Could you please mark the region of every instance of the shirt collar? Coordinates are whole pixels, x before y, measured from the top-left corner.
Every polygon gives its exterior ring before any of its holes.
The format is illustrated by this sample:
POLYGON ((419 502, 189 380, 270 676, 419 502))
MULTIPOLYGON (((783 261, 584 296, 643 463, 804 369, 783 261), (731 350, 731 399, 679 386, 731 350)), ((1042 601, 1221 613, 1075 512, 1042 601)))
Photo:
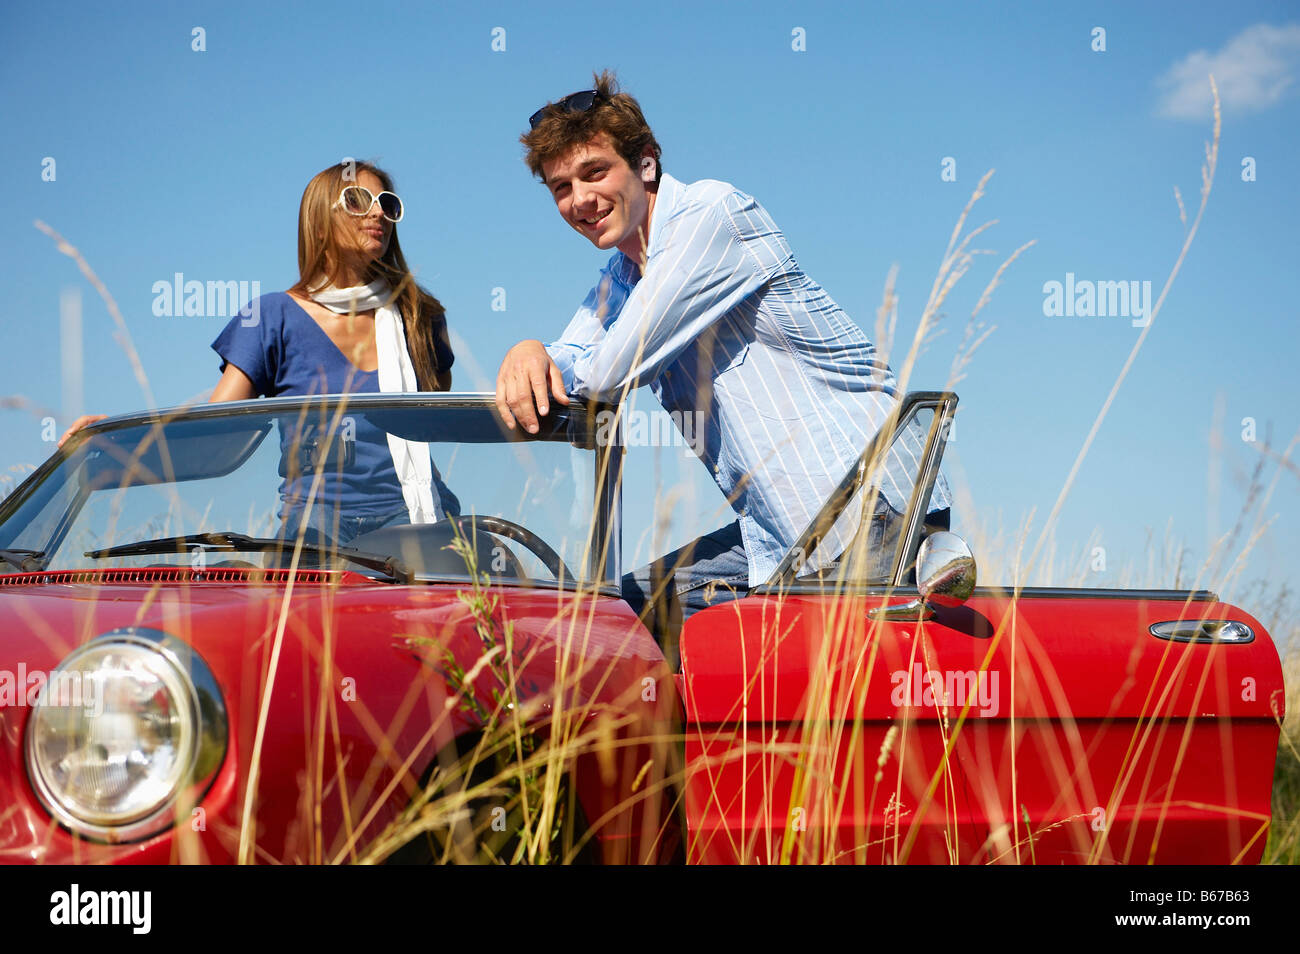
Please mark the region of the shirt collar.
MULTIPOLYGON (((647 259, 652 258, 658 248, 666 221, 681 199, 684 188, 683 184, 664 172, 660 178, 655 204, 651 217, 650 231, 646 255, 647 259)), ((641 278, 639 264, 634 262, 620 251, 616 251, 611 263, 615 276, 629 287, 635 285, 641 278)))

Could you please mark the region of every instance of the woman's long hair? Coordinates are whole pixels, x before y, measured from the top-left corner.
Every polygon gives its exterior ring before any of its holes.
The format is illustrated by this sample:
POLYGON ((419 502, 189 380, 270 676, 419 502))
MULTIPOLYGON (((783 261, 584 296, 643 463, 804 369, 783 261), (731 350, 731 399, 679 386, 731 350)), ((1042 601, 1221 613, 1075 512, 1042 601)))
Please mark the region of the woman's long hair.
MULTIPOLYGON (((394 191, 391 176, 371 163, 350 161, 328 167, 314 176, 304 190, 300 207, 298 237, 299 281, 290 290, 306 297, 327 283, 338 285, 345 281, 342 264, 345 256, 334 226, 334 206, 345 185, 356 185, 356 173, 367 171, 377 176, 386 191, 394 191)), ((382 277, 391 286, 402 317, 409 351, 420 389, 428 391, 438 390, 437 376, 449 369, 440 367, 434 341, 439 341, 447 354, 450 350, 444 308, 435 297, 416 283, 402 255, 395 223, 384 255, 372 263, 365 277, 366 284, 382 277)))

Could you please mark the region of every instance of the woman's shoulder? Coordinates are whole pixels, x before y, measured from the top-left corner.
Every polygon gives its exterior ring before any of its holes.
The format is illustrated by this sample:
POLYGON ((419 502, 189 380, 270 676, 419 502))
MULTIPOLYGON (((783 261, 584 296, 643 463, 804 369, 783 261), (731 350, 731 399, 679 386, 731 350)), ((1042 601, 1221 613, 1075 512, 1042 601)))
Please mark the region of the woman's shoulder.
POLYGON ((247 302, 236 317, 240 326, 245 328, 268 327, 276 327, 284 323, 286 317, 293 315, 300 307, 287 291, 279 291, 260 295, 247 302))
POLYGON ((251 301, 250 305, 257 305, 261 310, 274 312, 278 314, 282 314, 295 308, 297 304, 292 295, 287 291, 277 291, 261 295, 251 301))
POLYGON ((297 305, 287 292, 274 292, 257 296, 246 302, 221 331, 213 345, 218 351, 222 342, 250 342, 258 342, 257 347, 265 347, 269 341, 279 339, 285 334, 286 327, 292 327, 292 317, 297 305))

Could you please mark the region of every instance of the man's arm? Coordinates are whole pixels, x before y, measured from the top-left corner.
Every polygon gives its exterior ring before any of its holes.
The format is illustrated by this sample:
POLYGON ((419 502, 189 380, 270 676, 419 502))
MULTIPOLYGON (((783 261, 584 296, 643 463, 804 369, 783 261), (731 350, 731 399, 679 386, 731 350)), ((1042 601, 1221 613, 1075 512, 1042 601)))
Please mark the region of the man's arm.
POLYGON ((643 278, 632 290, 618 316, 595 342, 572 348, 572 365, 564 380, 570 393, 616 401, 625 391, 654 380, 665 367, 716 322, 760 290, 769 278, 742 237, 748 222, 745 212, 757 209, 751 198, 732 192, 720 202, 690 206, 667 223, 662 245, 648 264, 643 278))
POLYGON ((766 219, 751 198, 732 192, 720 202, 687 207, 666 224, 662 245, 608 327, 599 319, 608 301, 598 286, 579 310, 561 340, 547 347, 545 357, 536 347, 541 342, 522 342, 508 353, 498 376, 498 405, 509 426, 517 418, 531 433, 536 431, 534 408, 543 413, 548 387, 559 403, 569 404, 566 394, 617 400, 625 391, 649 381, 711 325, 761 288, 768 279, 758 260, 741 239, 740 227, 766 219))
POLYGON ((566 405, 571 402, 565 392, 562 375, 543 344, 537 340, 527 340, 518 343, 508 351, 499 370, 496 389, 496 403, 504 423, 511 430, 517 422, 529 433, 538 433, 537 417, 548 414, 548 385, 557 402, 566 405))
MULTIPOLYGON (((610 311, 612 280, 607 266, 601 273, 601 278, 578 309, 558 341, 547 347, 537 340, 522 341, 508 352, 499 372, 497 382, 497 406, 508 428, 513 428, 516 419, 531 433, 537 432, 537 416, 548 413, 547 395, 549 391, 559 403, 567 405, 574 361, 588 347, 604 335, 603 318, 610 311)), ((625 293, 619 293, 618 301, 621 306, 625 293)))

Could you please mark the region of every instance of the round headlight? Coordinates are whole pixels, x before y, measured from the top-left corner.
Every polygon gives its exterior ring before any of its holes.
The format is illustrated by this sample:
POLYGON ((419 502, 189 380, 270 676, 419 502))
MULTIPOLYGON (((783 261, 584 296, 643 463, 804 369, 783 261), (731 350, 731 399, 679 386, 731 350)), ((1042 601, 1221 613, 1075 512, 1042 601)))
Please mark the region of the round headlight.
POLYGON ((225 754, 226 732, 224 708, 209 670, 188 646, 158 631, 134 628, 106 634, 73 652, 49 677, 29 718, 26 751, 28 770, 37 794, 51 814, 72 830, 101 841, 119 842, 145 838, 175 823, 176 801, 184 795, 189 806, 202 795, 225 754))

